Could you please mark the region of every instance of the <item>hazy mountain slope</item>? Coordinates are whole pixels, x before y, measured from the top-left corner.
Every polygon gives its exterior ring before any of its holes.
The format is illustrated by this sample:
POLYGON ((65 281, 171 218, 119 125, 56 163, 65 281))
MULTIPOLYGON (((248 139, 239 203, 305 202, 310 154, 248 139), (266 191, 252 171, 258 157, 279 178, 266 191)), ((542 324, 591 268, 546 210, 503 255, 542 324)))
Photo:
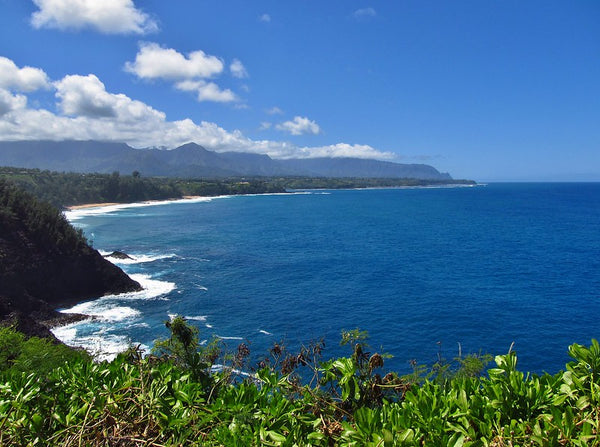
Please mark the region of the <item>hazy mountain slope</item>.
POLYGON ((44 169, 60 171, 109 173, 115 171, 127 173, 137 170, 145 175, 181 177, 272 176, 356 177, 373 178, 411 178, 433 180, 452 180, 449 174, 441 173, 431 166, 423 164, 404 164, 373 160, 350 158, 323 158, 275 160, 266 155, 235 152, 214 153, 192 142, 171 150, 149 149, 134 149, 123 143, 117 143, 90 141, 68 141, 62 142, 40 141, 25 141, 23 142, 0 142, 0 165, 44 169))

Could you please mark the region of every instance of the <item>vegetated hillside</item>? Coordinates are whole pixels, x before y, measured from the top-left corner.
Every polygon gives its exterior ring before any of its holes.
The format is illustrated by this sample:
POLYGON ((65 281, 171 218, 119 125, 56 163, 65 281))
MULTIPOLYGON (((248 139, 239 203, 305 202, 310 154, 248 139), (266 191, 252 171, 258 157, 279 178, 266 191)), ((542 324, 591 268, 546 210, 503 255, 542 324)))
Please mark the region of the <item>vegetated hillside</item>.
POLYGON ((207 196, 285 192, 285 186, 258 179, 242 180, 238 178, 234 179, 215 179, 211 180, 146 177, 135 171, 130 175, 122 175, 117 172, 106 174, 61 173, 22 168, 0 167, 0 179, 8 180, 42 200, 59 207, 91 203, 102 203, 106 202, 125 203, 153 200, 175 199, 188 195, 207 196))
POLYGON ((60 318, 60 314, 53 309, 69 305, 83 300, 108 294, 139 290, 141 285, 131 279, 120 269, 104 259, 99 253, 88 245, 81 232, 74 229, 56 208, 35 198, 6 181, 0 179, 0 320, 16 320, 20 330, 28 333, 48 335, 47 331, 37 323, 60 318))
POLYGON ((21 141, 19 142, 0 142, 0 165, 44 169, 57 171, 110 173, 115 171, 126 172, 139 171, 148 176, 160 176, 194 178, 207 177, 211 178, 241 176, 285 176, 387 178, 411 178, 431 180, 453 180, 449 174, 440 172, 431 166, 422 164, 405 164, 353 158, 282 159, 272 159, 267 155, 233 152, 219 153, 207 150, 200 145, 189 143, 171 150, 149 149, 134 149, 123 143, 88 141, 21 141))

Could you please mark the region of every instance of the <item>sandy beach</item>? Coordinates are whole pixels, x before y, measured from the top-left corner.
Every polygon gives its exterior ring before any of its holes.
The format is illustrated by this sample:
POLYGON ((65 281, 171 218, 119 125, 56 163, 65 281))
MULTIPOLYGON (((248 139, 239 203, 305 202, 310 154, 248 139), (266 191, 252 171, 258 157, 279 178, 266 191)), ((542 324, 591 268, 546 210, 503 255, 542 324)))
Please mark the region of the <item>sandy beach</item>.
POLYGON ((105 203, 93 203, 89 204, 75 205, 66 207, 66 209, 71 210, 83 209, 107 206, 117 205, 120 203, 112 203, 109 202, 105 203))
MULTIPOLYGON (((102 207, 118 205, 125 205, 129 203, 108 202, 103 203, 93 203, 77 205, 69 206, 65 208, 70 211, 84 209, 102 207)), ((191 200, 203 198, 209 196, 194 196, 186 195, 179 198, 168 199, 164 200, 150 200, 138 203, 168 202, 172 201, 191 200)))

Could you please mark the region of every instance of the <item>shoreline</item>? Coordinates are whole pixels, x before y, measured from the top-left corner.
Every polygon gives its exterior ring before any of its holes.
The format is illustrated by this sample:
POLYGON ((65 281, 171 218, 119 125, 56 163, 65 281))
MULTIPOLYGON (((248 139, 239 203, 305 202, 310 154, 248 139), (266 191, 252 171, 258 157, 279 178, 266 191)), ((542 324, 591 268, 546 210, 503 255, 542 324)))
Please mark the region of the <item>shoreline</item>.
POLYGON ((67 206, 64 208, 68 211, 71 211, 94 208, 98 208, 112 206, 122 205, 143 204, 162 203, 179 201, 186 200, 192 200, 204 198, 209 198, 213 196, 194 196, 186 195, 181 197, 168 199, 162 199, 150 200, 139 202, 103 202, 83 204, 67 206))

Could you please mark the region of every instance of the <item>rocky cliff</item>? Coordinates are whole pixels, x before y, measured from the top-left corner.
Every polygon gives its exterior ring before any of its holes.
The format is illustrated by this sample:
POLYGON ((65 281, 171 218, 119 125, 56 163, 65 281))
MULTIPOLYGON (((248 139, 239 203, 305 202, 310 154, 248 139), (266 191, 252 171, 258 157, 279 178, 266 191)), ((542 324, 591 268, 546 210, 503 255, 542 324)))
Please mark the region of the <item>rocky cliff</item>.
POLYGON ((71 305, 84 300, 104 295, 139 290, 140 285, 127 276, 123 271, 106 260, 95 250, 88 245, 81 232, 74 229, 59 211, 46 203, 40 202, 11 184, 0 180, 0 319, 5 325, 9 322, 17 325, 17 329, 30 335, 45 336, 51 335, 48 329, 51 325, 64 322, 73 317, 58 313, 55 309, 71 305))

